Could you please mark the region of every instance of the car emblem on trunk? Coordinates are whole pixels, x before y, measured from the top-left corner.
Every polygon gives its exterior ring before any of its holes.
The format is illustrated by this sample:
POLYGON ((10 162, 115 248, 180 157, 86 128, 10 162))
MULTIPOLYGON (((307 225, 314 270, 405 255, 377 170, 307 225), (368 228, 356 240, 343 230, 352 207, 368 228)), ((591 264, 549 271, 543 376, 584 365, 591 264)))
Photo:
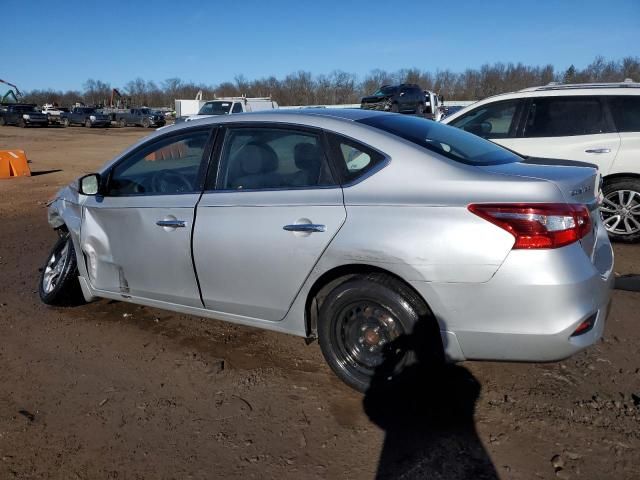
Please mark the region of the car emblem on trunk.
POLYGON ((584 186, 580 188, 573 190, 570 192, 571 196, 577 196, 585 193, 591 190, 593 188, 590 186, 584 186))

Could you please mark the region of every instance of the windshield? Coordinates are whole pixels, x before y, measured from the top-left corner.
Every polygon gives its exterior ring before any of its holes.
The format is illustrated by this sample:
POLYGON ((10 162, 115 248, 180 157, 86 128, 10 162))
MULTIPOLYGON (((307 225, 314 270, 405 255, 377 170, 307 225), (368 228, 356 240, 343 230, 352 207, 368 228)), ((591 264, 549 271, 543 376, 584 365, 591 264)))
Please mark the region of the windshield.
POLYGON ((521 157, 493 143, 462 130, 429 120, 415 117, 384 114, 362 119, 358 122, 374 127, 402 138, 429 150, 461 163, 478 166, 496 165, 521 161, 521 157))
POLYGON ((92 108, 79 108, 81 109, 76 110, 81 113, 96 113, 96 110, 92 108))
POLYGON ((384 86, 377 90, 374 94, 374 96, 380 96, 393 95, 397 92, 398 88, 399 87, 389 86, 384 86))
POLYGON ((199 111, 199 115, 221 115, 228 114, 231 108, 232 102, 215 101, 213 102, 208 102, 203 105, 199 111))

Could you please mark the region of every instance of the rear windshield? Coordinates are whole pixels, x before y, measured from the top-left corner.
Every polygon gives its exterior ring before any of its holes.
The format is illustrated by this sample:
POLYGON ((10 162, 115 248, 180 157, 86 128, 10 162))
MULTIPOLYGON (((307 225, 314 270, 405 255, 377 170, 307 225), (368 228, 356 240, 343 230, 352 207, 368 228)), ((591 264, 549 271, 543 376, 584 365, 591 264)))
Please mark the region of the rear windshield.
POLYGON ((440 154, 455 161, 466 164, 480 166, 503 164, 521 161, 521 157, 493 143, 462 130, 429 120, 416 117, 390 114, 382 114, 358 120, 359 122, 379 129, 400 137, 433 152, 440 154))
POLYGON ((232 102, 215 101, 217 102, 208 102, 204 104, 201 108, 199 112, 200 115, 221 115, 228 114, 231 108, 232 102))

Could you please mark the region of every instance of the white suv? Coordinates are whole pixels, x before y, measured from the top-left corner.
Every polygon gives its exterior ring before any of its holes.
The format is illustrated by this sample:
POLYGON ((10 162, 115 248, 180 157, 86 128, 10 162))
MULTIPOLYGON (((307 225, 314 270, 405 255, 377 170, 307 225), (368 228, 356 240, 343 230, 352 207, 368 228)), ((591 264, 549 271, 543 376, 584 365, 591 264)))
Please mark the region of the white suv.
POLYGON ((526 157, 583 161, 597 165, 604 179, 603 188, 604 198, 601 213, 606 228, 612 239, 629 242, 640 242, 640 84, 626 80, 621 83, 589 84, 553 84, 490 97, 469 106, 444 119, 443 123, 458 127, 504 146, 526 157))

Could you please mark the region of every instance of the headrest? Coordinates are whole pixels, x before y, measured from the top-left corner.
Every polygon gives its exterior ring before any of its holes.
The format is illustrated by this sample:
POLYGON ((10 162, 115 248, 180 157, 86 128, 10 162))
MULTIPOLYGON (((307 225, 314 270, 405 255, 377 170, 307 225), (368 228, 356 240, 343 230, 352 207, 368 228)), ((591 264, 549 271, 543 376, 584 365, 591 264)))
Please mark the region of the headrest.
POLYGON ((268 145, 251 143, 244 146, 239 153, 239 158, 238 160, 245 175, 252 175, 272 172, 278 168, 278 158, 274 151, 268 145))
POLYGON ((320 152, 317 146, 310 143, 298 143, 294 149, 294 156, 296 167, 302 170, 316 170, 320 168, 321 164, 321 157, 320 152))

